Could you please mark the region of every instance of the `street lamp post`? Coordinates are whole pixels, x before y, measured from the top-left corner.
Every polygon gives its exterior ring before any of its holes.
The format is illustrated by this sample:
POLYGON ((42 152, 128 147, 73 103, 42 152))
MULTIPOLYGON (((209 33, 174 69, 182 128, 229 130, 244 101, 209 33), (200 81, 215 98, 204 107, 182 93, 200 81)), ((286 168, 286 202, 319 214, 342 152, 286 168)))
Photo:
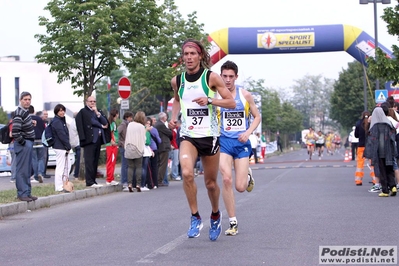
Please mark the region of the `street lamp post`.
MULTIPOLYGON (((377 3, 388 4, 392 3, 391 2, 391 0, 359 0, 360 5, 361 4, 364 4, 373 3, 374 9, 374 25, 375 51, 378 49, 378 37, 377 18, 377 3)), ((365 110, 367 110, 367 92, 365 91, 364 92, 365 106, 365 110)), ((379 90, 379 81, 377 77, 376 82, 376 90, 379 90)), ((364 87, 364 91, 365 90, 367 89, 365 85, 364 87)), ((377 54, 375 52, 375 59, 377 56, 377 54)))

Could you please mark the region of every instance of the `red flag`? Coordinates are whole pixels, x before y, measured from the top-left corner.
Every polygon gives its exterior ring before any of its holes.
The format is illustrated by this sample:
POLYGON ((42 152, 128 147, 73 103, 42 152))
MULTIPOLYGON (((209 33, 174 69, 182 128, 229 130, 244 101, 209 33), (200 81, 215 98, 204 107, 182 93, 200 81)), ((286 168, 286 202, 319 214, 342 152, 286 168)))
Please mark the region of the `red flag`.
POLYGON ((111 81, 109 76, 108 78, 107 83, 107 87, 109 91, 111 88, 111 81))

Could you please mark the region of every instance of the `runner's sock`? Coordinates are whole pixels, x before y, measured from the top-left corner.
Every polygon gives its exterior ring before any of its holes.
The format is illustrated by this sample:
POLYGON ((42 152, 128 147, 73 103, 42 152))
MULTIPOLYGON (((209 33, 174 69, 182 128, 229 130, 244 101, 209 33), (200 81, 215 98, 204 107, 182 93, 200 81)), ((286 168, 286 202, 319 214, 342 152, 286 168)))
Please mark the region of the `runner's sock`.
POLYGON ((194 214, 191 215, 194 216, 198 218, 199 220, 201 218, 198 211, 194 214))
POLYGON ((210 219, 215 220, 219 219, 220 215, 220 211, 218 210, 215 214, 212 210, 211 217, 212 218, 210 219))

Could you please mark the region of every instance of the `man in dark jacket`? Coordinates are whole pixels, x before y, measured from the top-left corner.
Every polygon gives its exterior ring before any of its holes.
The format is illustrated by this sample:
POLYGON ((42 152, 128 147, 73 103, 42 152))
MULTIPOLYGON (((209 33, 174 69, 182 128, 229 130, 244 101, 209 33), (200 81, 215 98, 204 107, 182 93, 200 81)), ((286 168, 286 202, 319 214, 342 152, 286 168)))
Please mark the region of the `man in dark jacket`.
POLYGON ((80 142, 80 147, 84 148, 85 172, 86 185, 95 188, 103 186, 96 182, 98 164, 100 153, 101 145, 110 142, 110 133, 108 121, 107 119, 96 106, 96 100, 93 96, 89 96, 86 100, 86 106, 79 111, 76 117, 76 125, 80 142))
POLYGON ((154 127, 158 130, 159 135, 162 141, 159 145, 158 149, 159 159, 158 184, 160 186, 164 185, 165 186, 169 185, 168 184, 168 180, 164 180, 164 178, 167 172, 168 161, 169 157, 169 153, 171 150, 171 141, 173 137, 172 131, 168 128, 166 127, 165 123, 167 120, 167 114, 163 112, 161 112, 158 116, 158 121, 156 122, 154 127))

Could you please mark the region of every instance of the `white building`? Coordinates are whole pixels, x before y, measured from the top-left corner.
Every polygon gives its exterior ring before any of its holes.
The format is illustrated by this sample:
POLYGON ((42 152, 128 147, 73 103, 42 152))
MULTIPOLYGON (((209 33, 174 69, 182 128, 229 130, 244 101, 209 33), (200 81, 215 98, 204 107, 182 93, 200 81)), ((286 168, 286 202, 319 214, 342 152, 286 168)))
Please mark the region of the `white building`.
POLYGON ((74 90, 69 81, 61 83, 57 83, 57 73, 49 73, 50 67, 49 65, 33 62, 27 62, 19 61, 19 56, 9 56, 7 57, 0 57, 0 106, 9 113, 15 110, 19 103, 19 96, 21 92, 26 91, 30 92, 32 96, 32 104, 36 111, 48 110, 49 118, 54 116, 53 110, 56 104, 62 103, 67 108, 67 118, 72 117, 74 112, 78 112, 83 106, 83 98, 73 94, 74 90))

